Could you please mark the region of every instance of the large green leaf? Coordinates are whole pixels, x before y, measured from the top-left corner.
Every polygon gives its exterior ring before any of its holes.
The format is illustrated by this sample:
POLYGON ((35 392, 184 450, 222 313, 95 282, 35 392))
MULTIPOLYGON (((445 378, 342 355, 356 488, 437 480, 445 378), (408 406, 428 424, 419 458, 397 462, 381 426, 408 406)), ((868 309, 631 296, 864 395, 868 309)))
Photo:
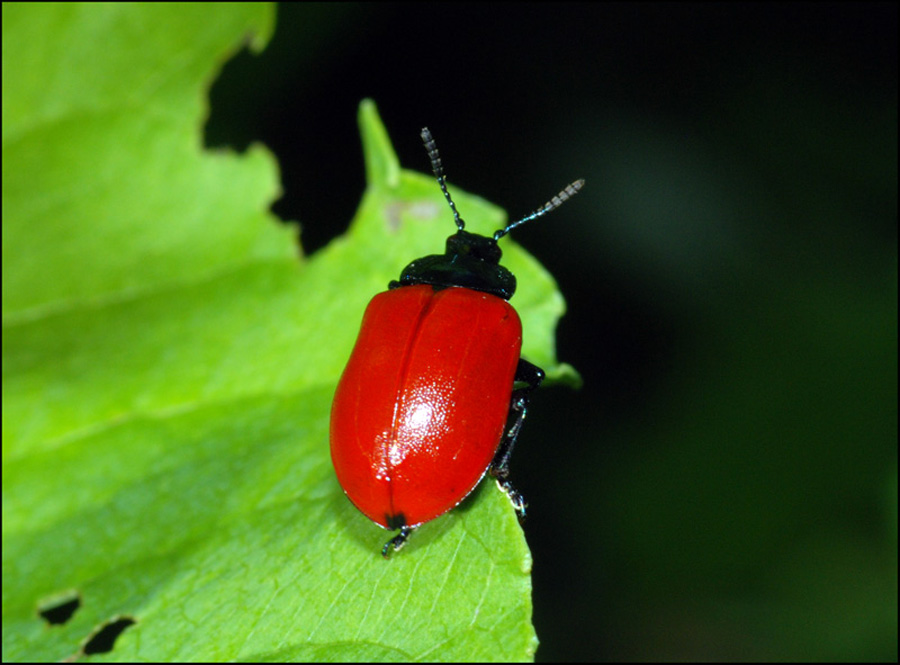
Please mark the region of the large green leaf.
MULTIPOLYGON (((349 232, 309 259, 302 259, 294 235, 266 210, 278 194, 278 170, 271 155, 259 145, 240 155, 202 150, 201 132, 208 88, 215 73, 248 35, 253 48, 262 48, 275 25, 272 8, 265 5, 3 5, 3 660, 57 660, 99 648, 91 636, 118 617, 134 621, 101 657, 117 660, 518 660, 531 658, 537 645, 531 619, 530 555, 509 503, 493 485, 486 485, 458 509, 420 529, 402 552, 385 562, 379 549, 388 536, 349 505, 335 479, 328 454, 328 419, 332 394, 355 337, 365 303, 416 256, 438 251, 453 225, 432 178, 401 170, 372 102, 362 103, 360 119, 369 185, 349 232), (67 621, 51 625, 38 614, 62 599, 78 599, 79 607, 67 621)), ((549 370, 550 377, 573 379, 573 371, 554 362, 552 330, 564 304, 535 261, 510 244, 504 255, 521 283, 515 302, 526 328, 525 355, 549 370)), ((454 197, 474 231, 488 232, 503 223, 500 209, 454 189, 454 197)))

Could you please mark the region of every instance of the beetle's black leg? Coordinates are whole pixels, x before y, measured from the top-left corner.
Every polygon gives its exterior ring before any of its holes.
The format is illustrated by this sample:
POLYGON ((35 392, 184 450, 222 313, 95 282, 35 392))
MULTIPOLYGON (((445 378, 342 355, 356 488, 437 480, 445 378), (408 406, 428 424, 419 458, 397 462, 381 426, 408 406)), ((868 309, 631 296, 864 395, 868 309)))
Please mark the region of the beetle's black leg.
POLYGON ((531 394, 543 381, 545 374, 540 368, 520 358, 515 377, 515 382, 525 384, 524 387, 513 390, 510 405, 509 418, 512 422, 501 443, 489 468, 489 472, 496 480, 499 486, 508 496, 515 510, 520 523, 525 521, 527 503, 522 495, 514 488, 509 479, 509 461, 517 439, 526 416, 531 394))
POLYGON ((382 554, 385 559, 389 558, 391 551, 395 552, 401 549, 408 539, 415 527, 402 526, 399 534, 388 541, 384 546, 382 550, 382 554))

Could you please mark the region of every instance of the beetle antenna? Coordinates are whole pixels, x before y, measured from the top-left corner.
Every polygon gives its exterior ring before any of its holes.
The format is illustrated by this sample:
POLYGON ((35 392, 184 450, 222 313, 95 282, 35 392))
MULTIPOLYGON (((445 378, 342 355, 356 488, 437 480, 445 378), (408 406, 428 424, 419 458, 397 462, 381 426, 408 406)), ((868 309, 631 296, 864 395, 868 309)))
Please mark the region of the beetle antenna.
POLYGON ((455 222, 459 230, 464 230, 464 223, 459 214, 446 186, 442 163, 434 140, 429 129, 426 127, 421 130, 420 135, 423 141, 431 162, 432 170, 445 197, 453 213, 455 222))
POLYGON ((584 179, 579 179, 566 187, 538 210, 494 233, 494 241, 498 240, 515 228, 543 215, 559 207, 573 196, 584 186, 584 179))

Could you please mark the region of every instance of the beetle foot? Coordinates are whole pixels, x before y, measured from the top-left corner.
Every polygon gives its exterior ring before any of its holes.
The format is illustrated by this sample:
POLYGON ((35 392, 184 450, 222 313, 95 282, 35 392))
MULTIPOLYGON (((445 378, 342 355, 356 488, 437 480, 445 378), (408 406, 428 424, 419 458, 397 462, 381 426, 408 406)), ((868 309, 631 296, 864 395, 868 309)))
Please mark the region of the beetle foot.
POLYGON ((527 503, 523 495, 516 490, 506 476, 509 474, 498 474, 495 475, 497 483, 500 488, 508 497, 515 511, 520 524, 524 524, 526 519, 527 503))
POLYGON ((400 533, 388 541, 384 546, 382 550, 382 555, 385 559, 389 558, 391 551, 395 552, 400 550, 405 544, 413 530, 413 527, 407 527, 405 526, 400 529, 400 533))

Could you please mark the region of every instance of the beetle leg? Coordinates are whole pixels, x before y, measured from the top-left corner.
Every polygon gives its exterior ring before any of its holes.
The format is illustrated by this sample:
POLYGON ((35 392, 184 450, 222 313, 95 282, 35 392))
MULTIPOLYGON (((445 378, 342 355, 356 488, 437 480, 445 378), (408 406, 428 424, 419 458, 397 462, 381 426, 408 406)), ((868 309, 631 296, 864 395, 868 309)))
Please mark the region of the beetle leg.
POLYGON ((399 534, 388 541, 384 546, 382 550, 382 554, 385 559, 389 558, 391 551, 395 552, 401 549, 408 539, 415 527, 402 526, 399 534))
POLYGON ((496 480, 499 486, 507 495, 512 503, 520 523, 525 521, 527 504, 524 498, 514 487, 509 479, 509 461, 517 439, 526 416, 531 394, 543 381, 545 374, 540 368, 521 358, 516 371, 515 382, 526 385, 512 392, 509 414, 512 423, 505 435, 489 468, 489 472, 496 480))

